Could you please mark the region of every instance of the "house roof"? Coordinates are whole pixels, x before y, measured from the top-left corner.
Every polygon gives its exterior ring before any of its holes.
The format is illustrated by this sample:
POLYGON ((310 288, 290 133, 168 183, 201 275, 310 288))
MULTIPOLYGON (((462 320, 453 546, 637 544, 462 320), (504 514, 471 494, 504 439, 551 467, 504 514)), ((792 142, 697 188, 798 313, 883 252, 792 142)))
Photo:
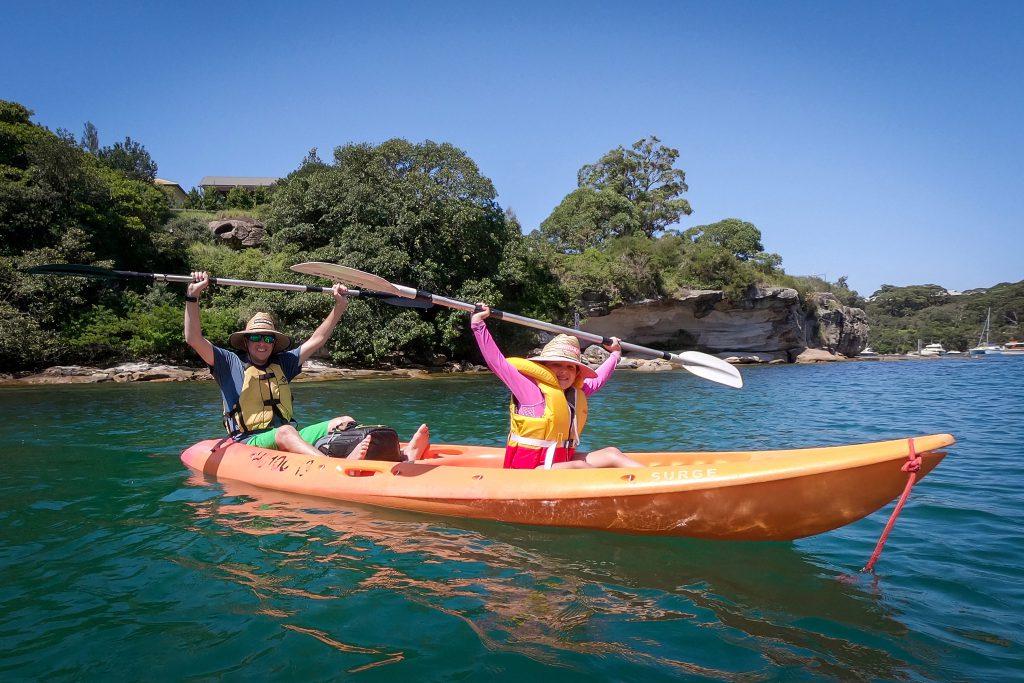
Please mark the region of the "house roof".
POLYGON ((153 179, 154 184, 159 185, 177 187, 181 190, 181 185, 176 182, 164 179, 158 178, 153 179))
POLYGON ((278 181, 277 177, 224 176, 204 176, 199 183, 199 187, 234 187, 238 186, 247 187, 252 187, 269 186, 278 181))

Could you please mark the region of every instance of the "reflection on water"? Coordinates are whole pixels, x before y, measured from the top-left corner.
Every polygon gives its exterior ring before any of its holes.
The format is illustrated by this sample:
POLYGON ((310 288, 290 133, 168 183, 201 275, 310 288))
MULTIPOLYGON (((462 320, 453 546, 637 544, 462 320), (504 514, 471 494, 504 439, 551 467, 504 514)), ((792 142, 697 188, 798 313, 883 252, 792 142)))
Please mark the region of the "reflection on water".
POLYGON ((188 484, 224 492, 190 504, 195 532, 203 534, 246 534, 259 539, 259 554, 246 563, 211 564, 206 570, 249 588, 259 597, 261 614, 277 618, 283 628, 312 637, 344 653, 365 655, 348 672, 402 661, 408 653, 308 621, 309 601, 350 601, 362 594, 383 591, 430 611, 460 619, 489 651, 512 651, 555 666, 569 653, 614 657, 669 672, 725 680, 775 667, 794 668, 848 680, 895 679, 908 664, 874 642, 900 639, 906 629, 859 586, 838 581, 789 544, 743 544, 606 535, 580 534, 460 520, 454 528, 441 519, 281 494, 229 481, 214 484, 193 473, 188 484), (656 635, 674 620, 704 627, 696 643, 667 643, 656 635), (745 657, 718 657, 724 646, 743 650, 745 657))

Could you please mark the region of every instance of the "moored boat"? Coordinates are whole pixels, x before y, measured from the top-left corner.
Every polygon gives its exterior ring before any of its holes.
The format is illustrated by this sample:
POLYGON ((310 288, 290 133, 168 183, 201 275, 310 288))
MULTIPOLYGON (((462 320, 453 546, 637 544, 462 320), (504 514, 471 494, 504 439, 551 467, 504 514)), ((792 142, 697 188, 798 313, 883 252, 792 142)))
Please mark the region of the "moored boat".
POLYGON ((941 343, 931 343, 924 346, 919 352, 921 356, 941 356, 947 353, 941 343))
POLYGON ((969 350, 970 355, 1001 355, 1003 348, 990 342, 991 309, 990 307, 987 312, 986 319, 979 337, 978 344, 969 350))
POLYGON ((1012 340, 1004 344, 1001 351, 1002 355, 1024 355, 1024 342, 1012 340))
POLYGON ((971 348, 968 352, 972 355, 1001 355, 1003 351, 1003 348, 996 344, 988 343, 971 348))
POLYGON ((504 447, 432 445, 421 461, 402 463, 322 458, 252 447, 223 440, 200 441, 180 456, 188 467, 216 478, 240 481, 270 489, 418 512, 515 523, 595 529, 624 533, 685 536, 729 540, 790 540, 829 531, 862 518, 889 503, 903 491, 908 475, 901 469, 912 450, 922 458, 919 478, 931 471, 946 456, 942 449, 956 442, 949 433, 854 445, 767 451, 691 452, 645 452, 628 454, 648 467, 538 470, 503 470, 504 447))

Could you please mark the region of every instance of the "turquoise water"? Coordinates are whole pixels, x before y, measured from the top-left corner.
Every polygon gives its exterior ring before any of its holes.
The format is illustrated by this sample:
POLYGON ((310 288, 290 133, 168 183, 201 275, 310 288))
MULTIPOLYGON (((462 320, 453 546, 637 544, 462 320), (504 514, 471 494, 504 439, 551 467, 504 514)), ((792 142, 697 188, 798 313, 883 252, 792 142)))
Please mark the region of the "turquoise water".
MULTIPOLYGON (((409 514, 288 495, 204 479, 181 466, 179 451, 218 430, 216 391, 210 383, 0 388, 3 477, 0 481, 0 681, 480 680, 588 680, 1005 681, 1024 677, 1024 532, 1018 516, 1024 511, 1024 358, 988 359, 743 368, 747 388, 731 391, 679 371, 657 374, 621 372, 594 400, 589 446, 613 443, 640 449, 749 449, 837 444, 949 431, 960 439, 945 461, 915 488, 872 577, 858 572, 869 556, 892 507, 835 532, 791 543, 728 543, 535 528, 409 514)), ((309 421, 342 412, 396 426, 406 438, 423 419, 430 423, 435 441, 489 443, 505 435, 505 398, 498 382, 487 375, 419 380, 365 380, 299 384, 295 393, 309 421)))

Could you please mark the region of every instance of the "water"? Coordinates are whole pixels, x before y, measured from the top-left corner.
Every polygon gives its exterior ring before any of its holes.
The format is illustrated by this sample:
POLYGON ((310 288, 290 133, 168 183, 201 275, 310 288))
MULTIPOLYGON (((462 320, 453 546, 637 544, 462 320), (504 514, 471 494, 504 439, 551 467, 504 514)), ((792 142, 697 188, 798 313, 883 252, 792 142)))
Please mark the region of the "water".
MULTIPOLYGON (((588 680, 1005 681, 1024 677, 1022 529, 1024 454, 1024 358, 743 368, 747 388, 728 390, 680 371, 658 374, 621 372, 593 401, 588 445, 620 444, 639 449, 748 449, 837 444, 949 431, 960 439, 945 461, 915 489, 872 576, 861 573, 892 507, 838 531, 791 543, 734 543, 641 537, 475 522, 375 509, 215 482, 184 469, 179 451, 218 430, 216 391, 210 383, 0 388, 3 477, 0 481, 0 681, 479 680, 588 680)), ((309 421, 347 411, 364 421, 393 424, 406 439, 423 419, 429 422, 436 442, 489 443, 504 436, 507 400, 496 379, 482 376, 410 380, 366 380, 298 384, 297 401, 309 421)))

